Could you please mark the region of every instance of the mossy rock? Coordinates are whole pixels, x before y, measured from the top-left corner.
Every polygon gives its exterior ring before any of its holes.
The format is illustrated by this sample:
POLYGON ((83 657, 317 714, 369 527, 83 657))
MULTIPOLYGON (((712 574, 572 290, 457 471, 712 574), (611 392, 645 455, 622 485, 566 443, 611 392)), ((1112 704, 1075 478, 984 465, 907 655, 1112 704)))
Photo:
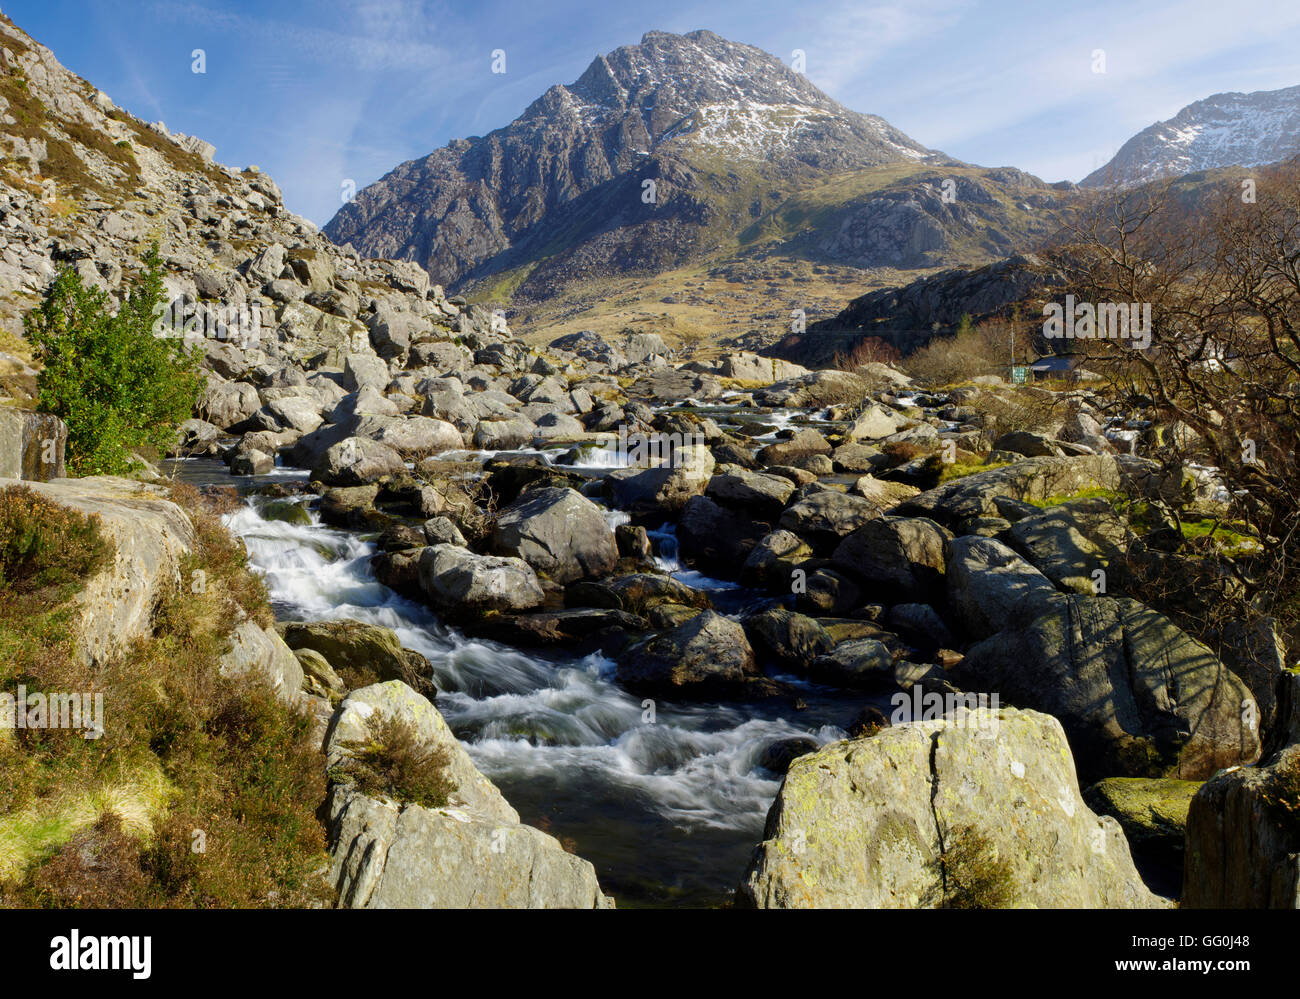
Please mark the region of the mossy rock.
POLYGON ((1085 802, 1099 814, 1110 815, 1118 820, 1134 849, 1155 859, 1174 864, 1181 863, 1188 814, 1191 801, 1204 782, 1165 778, 1131 778, 1118 777, 1101 780, 1084 791, 1085 802))
POLYGON ((277 500, 266 504, 261 510, 261 515, 265 520, 285 522, 292 525, 307 526, 311 525, 311 519, 305 505, 288 500, 277 500))

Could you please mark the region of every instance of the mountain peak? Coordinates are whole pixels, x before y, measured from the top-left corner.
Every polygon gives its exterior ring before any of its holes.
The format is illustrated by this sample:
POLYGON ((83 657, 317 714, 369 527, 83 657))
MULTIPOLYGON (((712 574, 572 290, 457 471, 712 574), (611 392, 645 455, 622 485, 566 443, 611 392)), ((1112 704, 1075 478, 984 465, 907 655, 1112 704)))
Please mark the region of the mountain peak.
POLYGON ((1300 85, 1271 91, 1219 93, 1185 106, 1174 117, 1151 125, 1128 140, 1110 162, 1083 179, 1081 186, 1098 187, 1110 184, 1126 185, 1226 166, 1250 167, 1278 162, 1300 153, 1300 85))
MULTIPOLYGON (((773 55, 702 29, 683 34, 649 30, 639 42, 595 57, 576 82, 551 86, 515 122, 468 143, 452 144, 400 166, 345 205, 324 230, 339 243, 349 242, 365 253, 416 260, 449 285, 500 266, 523 252, 510 252, 529 238, 555 243, 553 229, 562 211, 580 215, 581 238, 613 242, 609 234, 640 201, 642 174, 661 170, 677 179, 671 189, 686 193, 702 172, 735 172, 728 164, 764 171, 774 182, 787 178, 810 179, 902 161, 933 162, 942 158, 877 117, 846 109, 773 55), (634 179, 635 194, 618 196, 619 209, 609 217, 573 207, 634 179)), ((688 242, 708 224, 710 195, 695 191, 673 205, 641 210, 662 227, 675 211, 691 215, 691 223, 673 222, 673 240, 688 242)))

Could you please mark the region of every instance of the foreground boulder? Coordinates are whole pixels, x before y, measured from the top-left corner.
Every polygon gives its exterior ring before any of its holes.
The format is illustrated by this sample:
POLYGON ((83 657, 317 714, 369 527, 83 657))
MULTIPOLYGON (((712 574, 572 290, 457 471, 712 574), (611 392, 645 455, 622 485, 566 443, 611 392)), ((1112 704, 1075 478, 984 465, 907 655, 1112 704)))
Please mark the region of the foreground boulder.
POLYGON ((528 490, 498 516, 493 537, 493 548, 500 553, 521 558, 534 569, 561 583, 567 583, 586 577, 599 577, 608 574, 618 562, 618 550, 614 535, 601 511, 596 505, 573 489, 555 487, 528 490))
POLYGON ((450 760, 447 771, 455 786, 446 807, 432 808, 363 795, 347 784, 334 784, 329 801, 331 876, 343 908, 611 908, 612 900, 602 894, 592 864, 564 851, 556 839, 520 822, 518 814, 475 766, 432 704, 398 680, 356 690, 344 700, 332 722, 325 748, 331 768, 349 756, 347 743, 365 740, 372 717, 384 713, 412 725, 421 744, 446 750, 450 760))
POLYGON ((1054 719, 1031 711, 978 709, 939 720, 894 726, 867 738, 837 742, 794 760, 768 816, 766 830, 738 892, 739 904, 765 908, 909 908, 940 907, 1145 908, 1164 904, 1140 880, 1118 822, 1092 813, 1081 798, 1064 732, 1054 719))
POLYGON ((1180 630, 1172 621, 1129 598, 1063 596, 1028 626, 1003 632, 973 646, 952 675, 962 689, 996 692, 1005 700, 1059 717, 1070 737, 1082 770, 1092 776, 1168 776, 1191 780, 1205 779, 1222 767, 1253 763, 1261 750, 1256 703, 1245 684, 1204 646, 1180 630))

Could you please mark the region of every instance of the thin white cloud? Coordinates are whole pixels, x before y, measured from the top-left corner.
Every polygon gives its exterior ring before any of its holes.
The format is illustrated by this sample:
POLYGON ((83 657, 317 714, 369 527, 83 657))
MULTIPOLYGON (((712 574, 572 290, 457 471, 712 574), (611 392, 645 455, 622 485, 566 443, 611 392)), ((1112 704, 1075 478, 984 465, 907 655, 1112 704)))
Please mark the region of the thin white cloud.
POLYGON ((435 70, 449 58, 448 50, 420 35, 433 35, 433 27, 425 16, 425 5, 409 0, 373 0, 349 8, 362 31, 341 31, 326 27, 258 18, 227 10, 219 10, 200 4, 167 0, 154 6, 158 18, 201 29, 219 31, 236 35, 246 42, 251 40, 292 51, 296 57, 344 69, 371 72, 387 70, 435 70))

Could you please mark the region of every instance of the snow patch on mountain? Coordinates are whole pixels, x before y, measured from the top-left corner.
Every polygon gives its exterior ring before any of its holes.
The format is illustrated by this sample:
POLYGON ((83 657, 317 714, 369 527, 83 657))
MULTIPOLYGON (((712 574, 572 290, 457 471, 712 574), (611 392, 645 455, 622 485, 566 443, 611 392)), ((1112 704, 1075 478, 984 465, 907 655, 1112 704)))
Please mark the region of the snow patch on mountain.
POLYGON ((1126 185, 1203 170, 1237 165, 1249 167, 1279 162, 1300 153, 1300 86, 1271 91, 1217 94, 1183 108, 1175 117, 1152 125, 1128 140, 1110 162, 1081 181, 1083 186, 1097 187, 1112 183, 1126 185))

